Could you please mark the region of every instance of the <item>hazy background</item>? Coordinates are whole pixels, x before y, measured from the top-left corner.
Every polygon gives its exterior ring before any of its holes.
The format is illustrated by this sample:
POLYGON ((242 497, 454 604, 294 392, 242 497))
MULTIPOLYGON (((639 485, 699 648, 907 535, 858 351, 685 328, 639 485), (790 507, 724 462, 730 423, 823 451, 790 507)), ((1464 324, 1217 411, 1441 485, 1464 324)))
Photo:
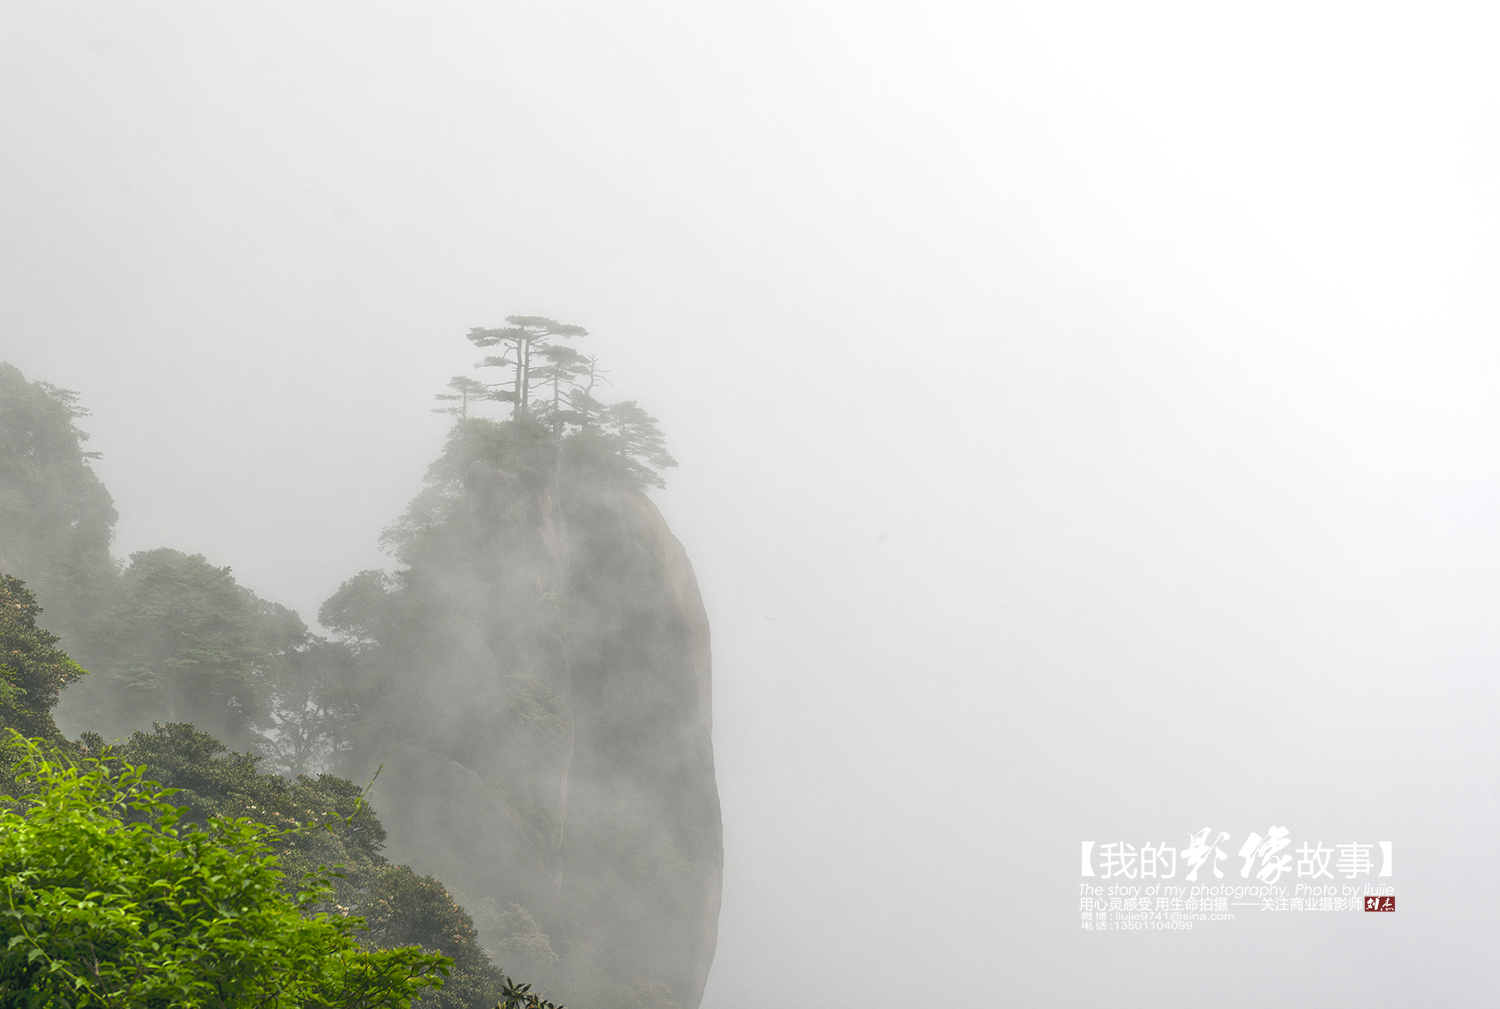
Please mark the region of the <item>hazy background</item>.
POLYGON ((100 472, 120 508, 117 553, 168 544, 232 566, 240 582, 313 618, 319 602, 356 570, 388 563, 375 539, 415 492, 446 428, 430 397, 478 357, 462 335, 515 312, 587 325, 620 398, 637 398, 658 417, 681 467, 655 497, 695 562, 714 628, 717 750, 726 824, 726 898, 706 1009, 794 1006, 952 1005, 1477 1004, 1495 997, 1493 887, 1500 816, 1497 752, 1497 250, 1497 27, 1482 5, 758 3, 752 4, 0 4, 0 358, 83 395, 100 472), (1182 934, 1083 933, 1077 921, 1078 840, 1175 841, 1207 825, 1242 836, 1286 823, 1295 841, 1395 840, 1398 915, 1255 915, 1182 934))

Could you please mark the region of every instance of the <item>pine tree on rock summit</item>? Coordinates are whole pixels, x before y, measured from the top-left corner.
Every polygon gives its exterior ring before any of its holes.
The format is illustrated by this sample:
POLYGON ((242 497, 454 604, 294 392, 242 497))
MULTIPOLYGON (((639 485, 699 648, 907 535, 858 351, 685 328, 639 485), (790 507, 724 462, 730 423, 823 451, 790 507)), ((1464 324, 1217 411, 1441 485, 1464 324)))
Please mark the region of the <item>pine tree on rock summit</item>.
POLYGON ((499 396, 513 403, 513 418, 529 412, 532 355, 556 337, 570 338, 587 336, 587 330, 580 326, 564 324, 543 317, 514 315, 506 317, 507 327, 491 329, 472 327, 467 338, 478 347, 504 346, 502 355, 485 358, 478 366, 487 367, 509 367, 514 370, 513 387, 508 396, 499 396))

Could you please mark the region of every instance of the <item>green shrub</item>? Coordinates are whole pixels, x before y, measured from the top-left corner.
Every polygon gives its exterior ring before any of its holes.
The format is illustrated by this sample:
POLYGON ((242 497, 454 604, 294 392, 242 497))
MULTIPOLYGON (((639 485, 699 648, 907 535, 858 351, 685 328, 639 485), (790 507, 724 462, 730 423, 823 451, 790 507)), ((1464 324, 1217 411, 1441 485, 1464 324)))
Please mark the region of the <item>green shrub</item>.
POLYGON ((287 833, 249 819, 212 817, 204 825, 180 825, 184 810, 168 801, 172 791, 144 778, 144 767, 127 766, 115 771, 93 759, 72 763, 48 757, 39 744, 13 735, 11 746, 22 750, 18 777, 27 794, 0 820, 0 1005, 43 1009, 164 1009, 168 1007, 409 1007, 414 995, 442 984, 452 960, 416 947, 363 950, 352 935, 363 923, 359 918, 303 913, 329 889, 328 873, 309 874, 295 896, 285 892, 277 859, 270 851, 287 833))

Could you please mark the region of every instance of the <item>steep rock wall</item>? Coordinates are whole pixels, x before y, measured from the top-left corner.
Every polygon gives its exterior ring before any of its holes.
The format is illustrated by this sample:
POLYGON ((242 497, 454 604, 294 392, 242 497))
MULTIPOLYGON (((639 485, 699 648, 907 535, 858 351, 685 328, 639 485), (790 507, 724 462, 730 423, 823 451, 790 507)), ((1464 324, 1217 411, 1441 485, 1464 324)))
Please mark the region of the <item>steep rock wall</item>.
POLYGON ((722 834, 711 744, 711 694, 708 623, 692 568, 681 545, 652 504, 640 495, 617 492, 575 495, 564 501, 570 532, 569 606, 580 633, 570 650, 576 740, 569 783, 569 817, 563 845, 563 903, 583 942, 608 950, 622 973, 634 963, 651 963, 682 1004, 698 1005, 716 943, 722 863, 722 834))
POLYGON ((690 561, 655 506, 641 494, 594 480, 559 477, 555 457, 475 463, 465 476, 458 548, 440 564, 412 566, 410 620, 426 621, 431 645, 414 653, 416 690, 405 695, 409 708, 433 713, 416 721, 442 730, 417 732, 388 746, 374 802, 389 831, 389 855, 445 880, 474 915, 483 940, 502 967, 531 978, 578 1009, 604 1009, 625 1002, 644 1007, 697 1009, 716 945, 722 864, 722 838, 712 750, 710 639, 707 617, 690 561))

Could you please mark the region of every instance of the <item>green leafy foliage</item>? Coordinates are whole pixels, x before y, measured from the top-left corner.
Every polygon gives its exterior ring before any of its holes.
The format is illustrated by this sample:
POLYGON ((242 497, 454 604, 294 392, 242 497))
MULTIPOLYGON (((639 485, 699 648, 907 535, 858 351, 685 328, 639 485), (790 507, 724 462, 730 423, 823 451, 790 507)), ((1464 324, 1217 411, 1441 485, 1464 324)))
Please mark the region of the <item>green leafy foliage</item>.
POLYGON ((91 662, 97 673, 73 703, 83 708, 77 718, 111 737, 152 721, 193 722, 218 737, 237 743, 249 742, 256 724, 264 720, 266 699, 254 668, 261 657, 252 598, 237 585, 228 568, 212 567, 203 556, 164 548, 132 554, 111 606, 94 620, 91 662))
POLYGON ((36 1007, 274 1007, 287 1006, 406 1007, 422 991, 441 984, 452 961, 416 946, 392 949, 363 949, 354 937, 360 919, 312 911, 312 905, 330 888, 326 873, 303 876, 298 893, 288 894, 274 848, 307 829, 280 830, 248 818, 211 816, 203 824, 183 823, 183 810, 169 801, 172 793, 144 777, 144 768, 127 765, 117 769, 90 758, 74 764, 47 758, 36 744, 16 739, 28 751, 20 776, 34 787, 24 810, 0 813, 0 939, 0 991, 5 1005, 36 1007))
POLYGON ((372 649, 386 633, 393 617, 388 598, 395 582, 385 571, 365 570, 345 582, 321 607, 318 614, 318 622, 334 631, 344 645, 357 655, 372 649))
POLYGON ((285 858, 297 847, 318 850, 325 863, 358 867, 378 857, 386 835, 371 807, 361 800, 361 790, 350 781, 328 774, 288 778, 259 771, 260 755, 231 752, 225 744, 187 723, 155 725, 150 732, 137 731, 119 745, 105 747, 97 736, 85 736, 85 755, 99 758, 116 770, 133 765, 148 765, 154 778, 174 791, 183 805, 185 822, 202 823, 213 817, 245 816, 284 830, 311 823, 327 828, 304 836, 288 834, 288 847, 276 849, 285 858))
POLYGON ((312 634, 294 611, 245 593, 255 627, 256 649, 252 672, 262 703, 256 717, 253 744, 266 758, 269 768, 293 777, 328 767, 349 746, 348 741, 369 699, 368 685, 361 680, 353 649, 312 634))
POLYGON ((292 776, 327 768, 342 744, 365 698, 349 649, 313 635, 295 611, 260 598, 235 582, 229 568, 210 565, 203 557, 164 548, 134 554, 115 591, 112 604, 91 622, 93 676, 85 686, 66 695, 66 720, 112 738, 159 720, 170 723, 190 722, 237 747, 256 746, 267 755, 270 767, 292 776))
POLYGON ((231 752, 220 741, 188 724, 168 724, 137 732, 119 746, 104 748, 96 737, 85 742, 111 772, 124 774, 133 766, 148 766, 153 777, 173 790, 182 823, 208 824, 219 818, 249 818, 273 828, 265 842, 286 874, 282 885, 291 893, 304 874, 318 874, 323 866, 338 867, 321 893, 303 901, 303 909, 364 919, 354 934, 368 948, 389 949, 417 945, 452 959, 444 988, 423 993, 420 1004, 445 1009, 488 1009, 494 1005, 505 979, 479 945, 472 920, 437 879, 388 862, 382 854, 386 833, 370 805, 362 799, 362 790, 348 780, 328 774, 290 779, 258 771, 258 755, 231 752))
POLYGON ((406 866, 384 865, 377 872, 359 908, 369 942, 385 949, 415 944, 444 954, 454 961, 452 976, 442 990, 423 996, 422 1006, 437 1009, 489 1009, 509 979, 494 965, 479 944, 473 920, 436 878, 418 875, 406 866))
POLYGON ((85 671, 55 646, 60 639, 35 624, 40 608, 33 595, 19 578, 0 574, 0 729, 14 729, 26 736, 60 740, 60 735, 52 719, 51 711, 64 687, 82 677, 85 671))
POLYGON ((518 984, 507 977, 496 1009, 564 1009, 564 1007, 543 999, 540 994, 531 992, 531 984, 518 984))

